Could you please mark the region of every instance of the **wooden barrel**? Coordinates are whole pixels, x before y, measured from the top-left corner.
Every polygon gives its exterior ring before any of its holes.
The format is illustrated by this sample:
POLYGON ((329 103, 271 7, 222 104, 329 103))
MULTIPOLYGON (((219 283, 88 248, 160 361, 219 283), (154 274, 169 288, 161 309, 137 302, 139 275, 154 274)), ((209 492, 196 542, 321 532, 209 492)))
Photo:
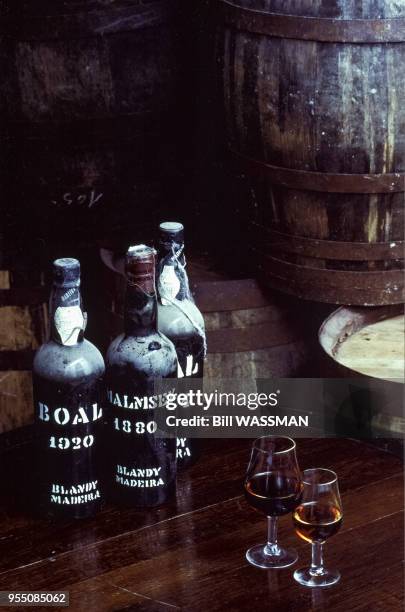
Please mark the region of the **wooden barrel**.
POLYGON ((160 208, 178 179, 175 109, 179 71, 178 48, 174 4, 171 0, 81 0, 73 2, 43 0, 33 3, 23 0, 7 0, 1 4, 0 14, 3 37, 1 51, 4 146, 8 147, 4 179, 10 213, 9 231, 15 239, 41 237, 49 241, 76 240, 78 235, 98 238, 123 229, 137 231, 150 224, 156 224, 161 217, 160 208))
MULTIPOLYGON (((209 273, 209 280, 193 280, 191 273, 191 287, 197 304, 203 314, 206 325, 208 354, 204 368, 204 376, 213 379, 249 379, 298 376, 302 374, 307 363, 309 345, 301 321, 297 319, 296 303, 280 295, 266 295, 255 280, 250 279, 228 280, 219 280, 209 273)), ((123 310, 125 290, 125 281, 123 275, 123 261, 121 257, 115 257, 110 251, 102 250, 101 254, 104 265, 104 286, 106 290, 105 300, 108 308, 106 327, 107 333, 105 345, 123 330, 123 310)))
POLYGON ((343 0, 314 2, 310 0, 216 0, 219 28, 217 51, 218 76, 228 146, 239 173, 246 176, 253 195, 244 202, 244 214, 256 271, 270 286, 303 298, 331 303, 361 305, 380 305, 404 302, 403 260, 405 169, 405 82, 403 76, 405 61, 405 3, 392 0, 360 1, 343 0))
POLYGON ((194 283, 195 299, 204 316, 206 324, 208 353, 205 371, 207 378, 220 379, 255 379, 275 377, 288 377, 296 375, 303 371, 307 356, 305 340, 300 330, 293 324, 294 314, 286 303, 266 296, 254 280, 246 279, 194 283))
POLYGON ((35 350, 46 340, 48 313, 46 301, 48 292, 41 274, 35 276, 32 271, 28 273, 19 271, 0 270, 0 277, 0 432, 4 432, 29 423, 33 421, 33 408, 31 368, 35 350))
POLYGON ((356 425, 363 436, 372 435, 384 436, 391 435, 402 436, 405 432, 405 419, 403 415, 404 351, 404 309, 401 304, 370 308, 358 307, 341 307, 327 318, 322 325, 319 332, 319 341, 324 353, 323 374, 328 377, 352 378, 351 402, 343 404, 338 418, 342 423, 356 425))

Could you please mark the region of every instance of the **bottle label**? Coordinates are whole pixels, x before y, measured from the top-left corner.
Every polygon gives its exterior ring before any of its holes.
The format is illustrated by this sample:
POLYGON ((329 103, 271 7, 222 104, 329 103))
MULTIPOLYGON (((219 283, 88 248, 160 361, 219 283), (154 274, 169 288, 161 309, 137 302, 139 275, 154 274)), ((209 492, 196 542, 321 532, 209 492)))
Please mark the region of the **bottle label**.
POLYGON ((102 409, 97 402, 87 406, 77 406, 74 410, 59 406, 50 406, 43 402, 39 401, 37 403, 38 408, 37 419, 45 423, 49 422, 58 426, 74 425, 85 425, 99 420, 102 416, 102 409))
POLYGON ((137 488, 152 488, 164 486, 165 483, 161 476, 162 467, 143 468, 129 467, 121 465, 116 465, 116 482, 123 486, 137 488))
POLYGON ((179 294, 181 285, 179 278, 176 274, 174 266, 164 266, 159 276, 158 283, 158 290, 161 300, 162 305, 169 305, 174 298, 179 294))
POLYGON ((190 440, 186 438, 177 438, 176 445, 176 456, 179 461, 189 459, 192 457, 192 451, 190 447, 190 440))
POLYGON ((177 374, 178 378, 203 378, 204 350, 203 340, 199 336, 195 336, 188 339, 176 339, 174 340, 178 361, 178 369, 177 374))
POLYGON ((73 346, 77 343, 79 334, 84 328, 84 322, 85 324, 83 313, 80 306, 68 306, 64 307, 60 306, 56 310, 54 317, 55 328, 60 338, 61 343, 65 346, 73 346))
POLYGON ((110 481, 116 491, 121 490, 124 495, 130 495, 133 502, 142 505, 152 505, 159 499, 163 500, 175 478, 175 440, 163 440, 157 436, 158 424, 156 418, 156 410, 166 410, 170 392, 159 395, 137 395, 121 388, 107 388, 107 422, 111 434, 109 451, 110 457, 110 481))
POLYGON ((186 355, 180 360, 182 361, 178 360, 178 378, 191 377, 199 377, 200 365, 199 361, 195 361, 193 355, 186 355))
POLYGON ((94 479, 94 481, 76 484, 71 486, 66 486, 59 483, 52 483, 51 488, 50 501, 52 504, 65 505, 71 505, 86 504, 100 499, 100 492, 98 488, 98 481, 94 479))
POLYGON ((47 485, 41 494, 46 495, 46 503, 59 506, 74 506, 83 505, 100 500, 100 493, 98 479, 90 477, 95 475, 94 455, 96 443, 102 422, 102 408, 97 402, 87 405, 81 405, 73 407, 60 406, 48 401, 36 401, 36 418, 37 426, 41 428, 41 445, 40 451, 42 468, 44 470, 43 481, 47 485), (74 462, 75 470, 71 469, 74 462))
POLYGON ((114 406, 130 410, 153 410, 153 409, 165 407, 169 398, 175 390, 169 391, 159 395, 139 396, 128 393, 120 393, 112 389, 107 389, 107 395, 108 401, 114 406))

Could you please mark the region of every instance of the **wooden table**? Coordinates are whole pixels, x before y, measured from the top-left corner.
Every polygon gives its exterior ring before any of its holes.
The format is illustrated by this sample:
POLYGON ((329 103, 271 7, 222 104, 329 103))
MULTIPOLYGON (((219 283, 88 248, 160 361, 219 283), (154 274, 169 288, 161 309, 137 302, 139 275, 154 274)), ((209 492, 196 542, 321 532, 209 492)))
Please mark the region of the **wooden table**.
MULTIPOLYGON (((400 612, 403 608, 403 465, 397 457, 362 443, 350 440, 298 440, 298 453, 301 469, 318 466, 334 468, 339 475, 345 515, 342 530, 326 544, 326 562, 340 569, 342 577, 340 584, 328 589, 312 590, 296 585, 292 576, 293 569, 266 571, 251 567, 245 560, 246 548, 265 540, 266 520, 247 505, 242 494, 242 481, 249 453, 248 440, 207 441, 205 455, 193 468, 179 477, 177 498, 165 507, 147 512, 107 508, 94 519, 81 522, 56 524, 33 519, 4 500, 10 498, 10 471, 30 477, 29 435, 24 439, 14 433, 3 437, 1 458, 2 474, 2 497, 0 532, 0 590, 66 590, 70 592, 71 610, 91 612, 116 611, 162 611, 179 610, 204 612, 249 610, 294 611, 316 610, 335 611, 400 612)), ((309 563, 311 547, 295 537, 289 515, 280 520, 280 542, 298 548, 300 558, 296 567, 309 563)))

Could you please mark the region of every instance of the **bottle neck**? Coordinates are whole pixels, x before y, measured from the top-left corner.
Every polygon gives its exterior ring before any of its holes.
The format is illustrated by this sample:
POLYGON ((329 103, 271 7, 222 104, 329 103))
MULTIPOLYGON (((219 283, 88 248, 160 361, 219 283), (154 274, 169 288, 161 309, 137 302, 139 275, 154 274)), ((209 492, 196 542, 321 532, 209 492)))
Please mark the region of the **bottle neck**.
POLYGON ((173 299, 180 301, 191 299, 187 274, 185 268, 184 243, 177 243, 173 241, 169 241, 160 244, 159 253, 159 260, 157 272, 157 284, 160 302, 164 305, 170 304, 173 299))
POLYGON ((51 339, 59 344, 66 346, 74 346, 83 341, 86 320, 86 316, 83 310, 81 294, 79 287, 65 287, 53 286, 50 299, 50 307, 51 339))
POLYGON ((125 335, 135 337, 146 336, 157 332, 158 325, 157 316, 157 300, 156 293, 154 289, 150 292, 149 286, 149 292, 140 286, 129 283, 127 282, 125 303, 124 322, 125 335))

